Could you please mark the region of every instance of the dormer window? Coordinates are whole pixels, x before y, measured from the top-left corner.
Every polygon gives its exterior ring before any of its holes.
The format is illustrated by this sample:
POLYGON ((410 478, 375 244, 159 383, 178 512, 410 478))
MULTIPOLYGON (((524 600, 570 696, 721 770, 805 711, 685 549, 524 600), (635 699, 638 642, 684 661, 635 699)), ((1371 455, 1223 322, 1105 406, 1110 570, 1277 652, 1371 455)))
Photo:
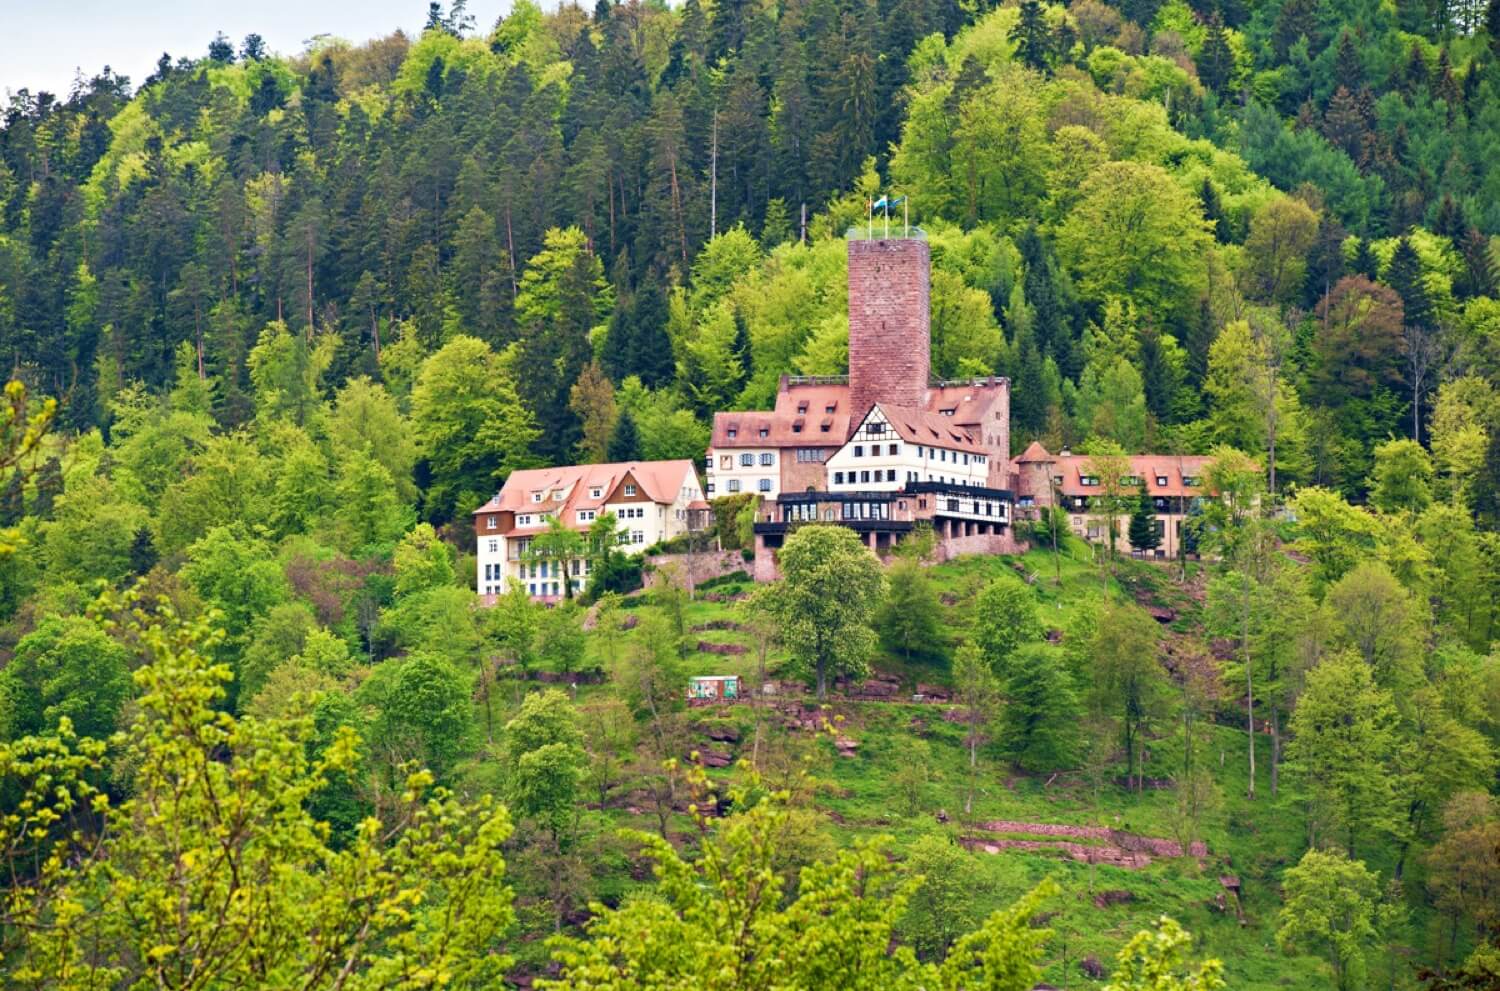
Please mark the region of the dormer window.
POLYGON ((590 487, 590 498, 594 499, 598 499, 602 497, 602 487, 590 487))
POLYGON ((545 493, 539 491, 534 493, 533 494, 532 499, 533 503, 539 503, 543 501, 545 493))
POLYGON ((1198 487, 1200 483, 1200 479, 1196 476, 1183 476, 1183 484, 1187 487, 1198 487))
POLYGON ((1156 475, 1156 485, 1159 487, 1166 487, 1168 484, 1168 477, 1164 475, 1156 475))
POLYGON ((828 404, 825 408, 825 413, 829 414, 833 414, 836 409, 836 403, 828 404))
POLYGON ((805 415, 808 411, 808 402, 803 401, 798 403, 797 411, 798 415, 805 415))
POLYGON ((758 432, 758 436, 763 439, 769 437, 769 430, 765 427, 761 427, 758 432))
POLYGON ((626 484, 624 487, 624 495, 627 497, 634 497, 637 493, 636 485, 630 484, 626 484))
POLYGON ((1139 476, 1129 475, 1121 478, 1121 484, 1128 486, 1135 487, 1140 485, 1142 481, 1139 476))
POLYGON ((1080 478, 1080 485, 1087 487, 1097 487, 1099 484, 1099 479, 1097 476, 1089 475, 1082 475, 1080 478))
POLYGON ((737 428, 733 426, 727 428, 726 432, 727 438, 732 440, 737 437, 737 428))

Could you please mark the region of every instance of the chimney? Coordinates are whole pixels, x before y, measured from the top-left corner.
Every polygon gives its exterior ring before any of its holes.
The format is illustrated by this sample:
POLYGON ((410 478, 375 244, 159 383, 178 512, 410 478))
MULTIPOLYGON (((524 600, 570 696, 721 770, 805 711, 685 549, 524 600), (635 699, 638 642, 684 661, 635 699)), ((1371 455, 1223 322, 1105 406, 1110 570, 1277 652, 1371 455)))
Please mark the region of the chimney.
POLYGON ((850 428, 854 429, 876 402, 921 409, 925 406, 930 373, 930 257, 928 244, 923 238, 850 239, 848 243, 850 428))

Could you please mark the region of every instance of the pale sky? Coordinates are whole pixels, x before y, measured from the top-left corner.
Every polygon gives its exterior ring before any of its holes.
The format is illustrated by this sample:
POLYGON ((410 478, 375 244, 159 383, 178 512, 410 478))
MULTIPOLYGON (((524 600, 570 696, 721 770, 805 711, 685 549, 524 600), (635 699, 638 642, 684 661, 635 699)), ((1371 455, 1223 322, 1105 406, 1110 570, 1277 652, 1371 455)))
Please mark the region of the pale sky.
MULTIPOLYGON (((0 106, 15 89, 28 88, 34 93, 44 90, 66 97, 78 68, 91 77, 107 64, 137 87, 153 70, 163 51, 174 56, 202 57, 215 34, 222 30, 237 46, 247 33, 260 33, 271 51, 281 54, 300 53, 308 39, 324 33, 359 42, 402 28, 414 35, 426 21, 427 0, 107 0, 0 0, 0 106)), ((470 0, 468 7, 480 32, 486 31, 510 5, 510 0, 470 0)))

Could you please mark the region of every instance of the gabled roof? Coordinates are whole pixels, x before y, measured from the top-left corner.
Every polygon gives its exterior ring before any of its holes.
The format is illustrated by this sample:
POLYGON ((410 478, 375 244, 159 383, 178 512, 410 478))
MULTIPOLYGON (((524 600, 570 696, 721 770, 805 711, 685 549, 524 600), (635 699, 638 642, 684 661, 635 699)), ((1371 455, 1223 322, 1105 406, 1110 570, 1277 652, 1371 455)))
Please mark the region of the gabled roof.
MULTIPOLYGON (((846 383, 818 380, 809 382, 783 381, 777 395, 774 411, 721 412, 714 415, 710 447, 714 449, 840 446, 851 436, 851 409, 849 387, 846 383)), ((923 408, 911 412, 941 417, 948 425, 978 425, 990 413, 996 400, 1002 395, 1009 381, 1000 377, 965 382, 936 384, 928 388, 923 408)), ((936 444, 935 439, 922 442, 936 444)))
MULTIPOLYGON (((599 508, 609 501, 619 484, 629 475, 652 502, 671 505, 691 478, 696 482, 692 461, 680 459, 670 461, 636 462, 570 466, 518 470, 510 474, 499 494, 475 510, 475 515, 496 512, 552 512, 570 515, 577 510, 599 508), (535 501, 534 493, 542 493, 542 502, 535 501)), ((571 524, 574 520, 560 514, 561 519, 571 524)))
POLYGON ((879 410, 898 435, 909 443, 950 449, 984 455, 988 451, 972 432, 951 416, 906 407, 877 403, 871 412, 879 410))

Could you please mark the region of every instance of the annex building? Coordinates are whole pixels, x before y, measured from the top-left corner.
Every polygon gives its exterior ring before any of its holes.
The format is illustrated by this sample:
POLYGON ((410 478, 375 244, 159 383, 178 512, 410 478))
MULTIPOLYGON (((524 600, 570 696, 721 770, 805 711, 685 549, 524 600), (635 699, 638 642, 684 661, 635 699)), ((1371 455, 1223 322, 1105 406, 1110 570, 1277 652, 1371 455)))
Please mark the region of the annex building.
MULTIPOLYGON (((532 597, 550 602, 564 596, 563 564, 534 558, 530 553, 532 540, 549 530, 554 521, 584 535, 601 515, 615 515, 622 550, 635 554, 656 543, 680 535, 707 516, 708 509, 693 462, 684 460, 570 466, 521 470, 511 473, 498 495, 473 512, 477 538, 477 588, 487 603, 507 591, 510 583, 520 584, 532 597)), ((568 565, 575 590, 588 581, 589 562, 579 558, 568 565)))

